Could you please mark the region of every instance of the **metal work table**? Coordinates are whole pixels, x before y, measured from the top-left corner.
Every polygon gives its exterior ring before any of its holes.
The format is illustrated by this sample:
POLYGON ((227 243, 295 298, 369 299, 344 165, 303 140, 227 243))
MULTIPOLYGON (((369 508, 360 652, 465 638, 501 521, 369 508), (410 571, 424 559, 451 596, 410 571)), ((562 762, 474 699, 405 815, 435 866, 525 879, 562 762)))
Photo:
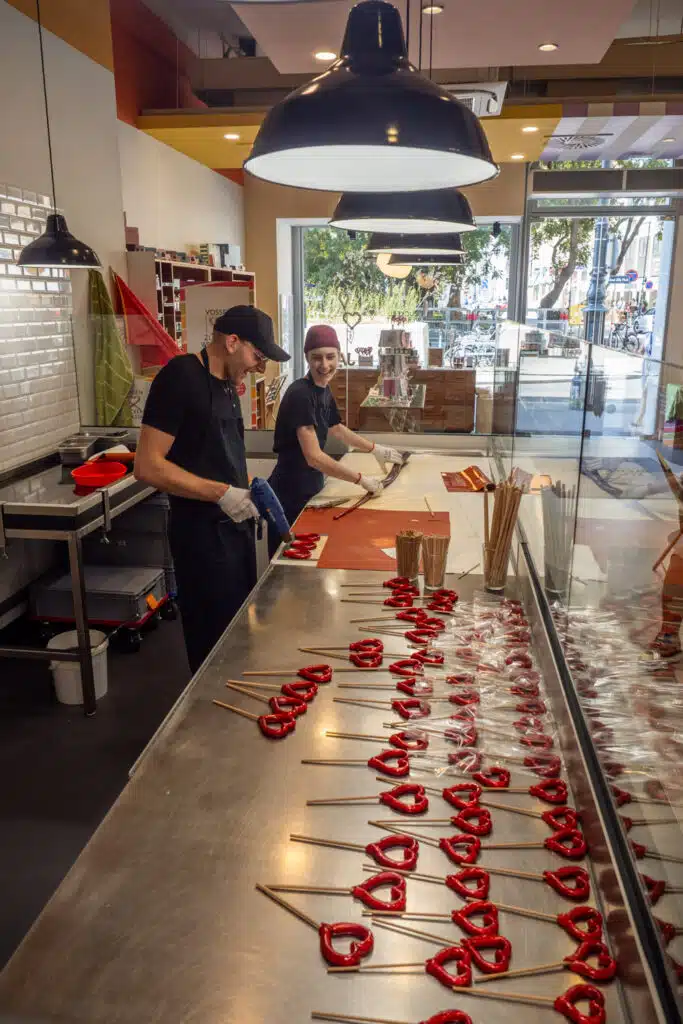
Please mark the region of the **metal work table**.
POLYGON ((69 467, 56 465, 0 487, 0 555, 4 554, 8 541, 14 539, 66 541, 68 548, 74 606, 74 614, 79 643, 78 651, 56 651, 25 647, 0 647, 0 656, 52 660, 76 661, 80 663, 85 715, 93 715, 96 710, 92 656, 102 648, 91 649, 88 640, 87 612, 82 559, 82 538, 97 529, 109 530, 113 519, 154 493, 154 489, 138 481, 130 474, 113 484, 85 496, 76 496, 69 467))
MULTIPOLYGON (((314 931, 254 890, 256 882, 352 886, 364 878, 364 854, 291 842, 290 832, 367 844, 383 835, 367 819, 391 816, 384 806, 306 807, 306 799, 377 793, 385 788, 364 765, 343 767, 301 766, 302 757, 367 758, 379 748, 370 743, 328 738, 326 730, 378 734, 395 713, 332 703, 349 674, 336 674, 286 741, 266 741, 254 723, 211 704, 214 698, 259 712, 255 701, 226 690, 223 683, 249 669, 292 669, 321 659, 298 652, 298 647, 351 641, 364 608, 340 602, 345 582, 381 582, 382 573, 316 570, 272 565, 156 736, 126 788, 0 977, 0 1011, 14 1022, 60 1021, 81 1024, 263 1024, 306 1024, 313 1009, 417 1022, 444 1008, 460 1007, 479 1022, 503 1019, 531 1024, 553 1024, 551 1008, 480 1001, 464 992, 453 995, 427 975, 385 974, 327 975, 314 931)), ((512 943, 517 967, 561 960, 575 945, 556 925, 501 913, 501 929, 512 943)), ((543 884, 499 877, 493 882, 492 899, 555 914, 568 907, 543 884)), ((348 896, 294 895, 286 897, 318 921, 362 920, 361 906, 348 896)), ((377 928, 373 962, 422 961, 439 947, 377 928)), ((443 887, 408 880, 408 910, 445 913, 460 902, 443 887)), ((494 811, 496 840, 534 841, 547 835, 546 825, 531 818, 494 811)), ((513 990, 554 997, 576 979, 568 973, 523 979, 513 990)), ((543 849, 516 852, 515 866, 535 872, 557 865, 543 849)), ((419 871, 443 876, 450 864, 439 850, 422 845, 419 871)), ((618 987, 605 989, 610 1024, 623 1020, 618 987)), ((418 926, 458 943, 462 933, 448 921, 418 926)), ((509 851, 487 852, 485 866, 511 866, 509 851)), ((481 581, 470 577, 458 585, 465 604, 481 581)), ((437 795, 431 805, 438 815, 453 813, 437 795)), ((533 776, 518 774, 511 785, 531 785, 533 776)))

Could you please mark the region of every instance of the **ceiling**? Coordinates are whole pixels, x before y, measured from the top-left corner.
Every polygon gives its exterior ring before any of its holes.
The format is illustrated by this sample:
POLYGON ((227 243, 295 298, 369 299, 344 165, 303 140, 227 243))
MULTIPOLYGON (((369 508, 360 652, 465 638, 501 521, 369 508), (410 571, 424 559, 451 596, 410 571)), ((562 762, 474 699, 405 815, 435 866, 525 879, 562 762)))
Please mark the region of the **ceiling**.
POLYGON ((636 0, 632 12, 616 33, 616 38, 651 37, 683 34, 683 3, 679 0, 636 0))
MULTIPOLYGON (((443 0, 444 12, 434 17, 433 68, 487 67, 556 64, 589 64, 600 60, 633 9, 633 0, 524 0, 480 0, 476 3, 464 3, 460 0, 443 0), (537 45, 548 41, 558 42, 559 50, 541 54, 537 45)), ((321 68, 312 55, 319 49, 338 53, 352 0, 294 4, 233 4, 234 9, 259 44, 260 48, 281 73, 313 72, 321 68)), ((429 64, 428 18, 421 16, 421 0, 415 0, 411 5, 411 59, 419 64, 418 41, 420 19, 423 23, 423 67, 429 64)), ((406 0, 396 0, 405 22, 406 0)))
MULTIPOLYGON (((257 113, 212 110, 177 113, 172 112, 144 115, 138 119, 137 126, 158 140, 216 170, 239 169, 248 156, 265 111, 257 113), (226 141, 223 136, 228 132, 240 133, 240 141, 226 141)), ((510 161, 513 154, 521 156, 526 162, 540 159, 548 136, 553 134, 560 120, 562 109, 558 104, 530 109, 522 108, 507 108, 503 116, 483 119, 482 123, 496 162, 501 163, 510 161), (533 125, 539 130, 533 133, 524 133, 522 128, 533 125)))
POLYGON ((683 154, 683 110, 679 113, 667 113, 665 103, 643 103, 634 105, 634 112, 630 114, 615 113, 615 104, 587 104, 586 113, 575 116, 565 116, 560 120, 550 138, 546 138, 543 159, 547 161, 570 160, 605 160, 644 156, 662 159, 680 158, 683 154), (561 144, 560 135, 572 139, 583 136, 581 149, 561 144), (671 138, 674 142, 664 142, 671 138))

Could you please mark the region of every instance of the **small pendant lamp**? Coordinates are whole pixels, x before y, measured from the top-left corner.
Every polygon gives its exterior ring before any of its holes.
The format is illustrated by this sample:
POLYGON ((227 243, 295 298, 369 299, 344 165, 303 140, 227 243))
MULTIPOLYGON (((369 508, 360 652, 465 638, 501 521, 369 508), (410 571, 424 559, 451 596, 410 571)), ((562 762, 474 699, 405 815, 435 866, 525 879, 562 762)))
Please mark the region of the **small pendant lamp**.
MULTIPOLYGON (((48 215, 45 232, 22 249, 16 264, 23 267, 46 267, 70 269, 81 268, 101 268, 101 264, 95 252, 69 232, 66 220, 62 214, 52 213, 48 215)), ((42 26, 40 8, 40 0, 36 0, 36 6, 47 134, 53 201, 56 207, 56 196, 52 147, 47 92, 42 26)))
POLYGON ((279 184, 328 191, 355 192, 411 192, 468 185, 487 180, 499 173, 478 118, 452 94, 425 77, 409 62, 399 12, 386 0, 362 0, 350 12, 339 59, 331 67, 273 107, 264 119, 245 167, 253 175, 279 184))
POLYGON ((412 267, 419 266, 431 267, 446 266, 454 266, 465 265, 466 261, 465 256, 460 253, 455 253, 448 255, 443 255, 439 256, 420 254, 401 256, 393 254, 389 257, 389 266, 394 265, 394 261, 399 265, 403 266, 408 265, 412 267))
MULTIPOLYGON (((401 256, 409 256, 415 254, 420 254, 438 256, 446 256, 464 252, 459 234, 438 234, 434 235, 420 234, 382 234, 376 233, 371 235, 365 251, 369 253, 387 252, 401 256)), ((408 262, 407 259, 400 262, 408 262)))
POLYGON ((465 232, 476 228, 470 204, 464 195, 456 189, 441 189, 437 190, 405 193, 345 193, 341 196, 330 222, 331 226, 348 230, 396 233, 432 233, 465 232))

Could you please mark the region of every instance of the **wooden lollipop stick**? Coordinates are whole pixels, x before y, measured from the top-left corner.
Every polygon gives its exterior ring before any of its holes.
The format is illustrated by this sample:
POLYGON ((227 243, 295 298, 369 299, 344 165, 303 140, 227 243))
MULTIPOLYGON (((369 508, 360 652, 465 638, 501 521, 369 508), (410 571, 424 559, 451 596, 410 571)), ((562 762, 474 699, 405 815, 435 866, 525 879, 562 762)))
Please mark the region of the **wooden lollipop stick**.
POLYGON ((679 824, 679 819, 674 817, 673 818, 651 819, 631 819, 631 826, 645 826, 662 825, 679 824))
POLYGON ((245 687, 228 682, 224 685, 229 689, 242 694, 267 705, 269 704, 269 699, 261 694, 254 693, 245 687))
POLYGON ((303 653, 309 653, 324 657, 347 662, 349 661, 348 652, 346 655, 342 655, 335 653, 330 649, 301 647, 297 649, 303 653))
POLYGON ((562 962, 555 962, 534 967, 507 971, 497 975, 481 976, 476 979, 475 984, 479 984, 489 982, 497 978, 503 980, 512 977, 518 977, 531 976, 562 971, 566 969, 571 969, 569 965, 562 962))
MULTIPOLYGON (((282 669, 276 670, 252 671, 246 671, 241 674, 245 677, 287 677, 296 678, 299 671, 298 667, 286 670, 282 669)), ((372 669, 359 669, 354 667, 348 668, 336 668, 333 670, 335 674, 342 672, 347 672, 368 671, 372 672, 378 670, 372 669)))
MULTIPOLYGON (((343 797, 328 799, 322 799, 306 800, 306 806, 328 806, 343 805, 351 803, 368 804, 375 804, 379 801, 377 796, 358 796, 354 797, 343 797)), ((386 783, 386 779, 383 781, 386 783)))
POLYGON ((380 920, 375 919, 372 926, 380 928, 399 934, 404 934, 410 937, 419 938, 442 947, 447 947, 453 945, 453 937, 448 938, 430 933, 420 930, 407 927, 403 927, 394 921, 380 920))
POLYGON ((243 716, 244 717, 256 721, 259 717, 258 715, 248 712, 242 709, 214 699, 212 703, 220 707, 231 711, 243 716))
POLYGON ((490 992, 477 989, 471 987, 467 989, 467 994, 485 998, 496 999, 500 1001, 514 1001, 534 1005, 549 1006, 554 1007, 555 1000, 551 998, 514 993, 490 992))
POLYGON ((372 964, 355 967, 327 967, 327 973, 342 973, 357 972, 373 970, 391 970, 399 968, 419 968, 424 970, 424 961, 418 962, 393 963, 387 964, 372 964))
POLYGON ((340 766, 355 765, 362 765, 367 766, 367 760, 363 759, 302 759, 301 764, 314 765, 340 766))
POLYGON ((317 931, 320 925, 310 917, 287 901, 282 898, 271 888, 257 883, 255 888, 266 896, 317 931))
POLYGON ((532 843, 508 843, 488 844, 480 846, 482 850, 516 849, 545 849, 544 844, 542 843, 534 842, 532 843))
POLYGON ((265 887, 274 892, 286 892, 306 894, 329 894, 348 895, 352 893, 352 888, 330 887, 300 886, 288 885, 272 885, 265 887))
MULTIPOLYGON (((384 615, 376 617, 364 617, 361 619, 348 620, 350 624, 365 624, 369 622, 386 622, 384 623, 396 622, 395 615, 384 615)), ((406 623, 407 627, 411 623, 406 623)))
POLYGON ((683 864, 683 858, 670 855, 666 855, 651 851, 648 849, 644 857, 667 862, 679 864, 683 864))
POLYGON ((368 699, 357 699, 335 698, 334 701, 348 705, 375 710, 384 710, 389 702, 381 702, 368 699))
POLYGON ((336 841, 296 834, 290 834, 290 841, 299 842, 345 850, 358 851, 365 852, 365 845, 336 841))
MULTIPOLYGON (((279 693, 283 692, 281 686, 277 684, 266 684, 249 681, 248 685, 250 689, 258 689, 262 690, 275 691, 279 693)), ((227 686, 228 684, 239 685, 241 681, 229 679, 225 685, 227 686)))
POLYGON ((439 844, 437 840, 432 839, 425 836, 403 828, 399 828, 391 825, 382 825, 375 821, 371 820, 367 823, 373 825, 385 831, 390 832, 395 834, 406 835, 416 839, 421 842, 434 847, 439 848, 439 844))
POLYGON ((331 738, 350 739, 368 741, 385 742, 387 737, 368 734, 344 733, 328 731, 324 734, 331 738))
POLYGON ((409 1022, 400 1021, 378 1018, 353 1016, 335 1013, 328 1013, 321 1011, 312 1011, 311 1018, 317 1020, 321 1020, 333 1022, 339 1022, 339 1024, 409 1024, 409 1022))
POLYGON ((493 802, 486 800, 484 804, 488 807, 539 819, 542 818, 542 812, 532 810, 516 806, 510 806, 493 802))

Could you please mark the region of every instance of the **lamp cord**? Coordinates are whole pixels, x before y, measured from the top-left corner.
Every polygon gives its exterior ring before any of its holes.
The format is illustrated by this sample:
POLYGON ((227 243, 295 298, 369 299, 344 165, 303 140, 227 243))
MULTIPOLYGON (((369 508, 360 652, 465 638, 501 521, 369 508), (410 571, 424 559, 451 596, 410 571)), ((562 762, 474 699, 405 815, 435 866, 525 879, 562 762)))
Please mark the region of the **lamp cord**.
POLYGON ((418 41, 419 49, 419 53, 418 68, 421 72, 422 68, 422 54, 423 24, 422 5, 420 1, 420 6, 419 37, 418 41))
POLYGON ((40 0, 36 0, 36 8, 38 27, 42 79, 47 132, 47 136, 53 203, 53 207, 56 212, 57 207, 54 168, 51 134, 46 77, 42 25, 40 7, 40 0))
POLYGON ((411 0, 406 0, 406 50, 409 62, 410 60, 410 14, 411 0))
POLYGON ((429 76, 430 82, 432 79, 433 51, 433 37, 434 15, 433 13, 430 13, 430 27, 429 50, 429 76))

